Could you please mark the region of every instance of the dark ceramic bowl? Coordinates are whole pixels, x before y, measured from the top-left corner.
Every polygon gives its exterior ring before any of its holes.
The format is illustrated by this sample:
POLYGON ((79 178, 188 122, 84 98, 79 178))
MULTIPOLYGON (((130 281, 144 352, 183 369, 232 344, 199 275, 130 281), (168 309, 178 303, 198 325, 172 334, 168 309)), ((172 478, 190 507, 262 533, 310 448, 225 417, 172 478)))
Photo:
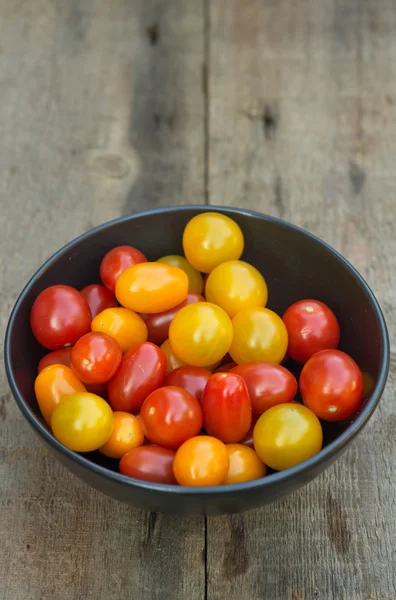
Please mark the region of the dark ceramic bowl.
POLYGON ((304 485, 321 473, 342 453, 371 417, 379 401, 386 382, 389 360, 389 346, 386 325, 378 303, 367 284, 351 265, 337 252, 314 236, 292 225, 258 213, 222 207, 184 206, 149 211, 122 218, 95 228, 68 244, 45 263, 28 283, 17 301, 10 318, 5 341, 5 360, 8 379, 17 404, 28 422, 60 461, 71 471, 87 483, 114 498, 148 510, 181 515, 211 515, 243 511, 272 502, 304 485), (269 307, 281 314, 292 302, 306 298, 319 298, 333 309, 340 323, 342 335, 340 347, 354 358, 362 369, 374 377, 374 386, 351 421, 324 426, 325 446, 316 456, 284 472, 272 473, 263 479, 236 485, 229 485, 207 488, 188 488, 138 481, 119 474, 115 464, 98 453, 83 455, 72 452, 55 440, 42 418, 35 399, 33 385, 39 360, 45 352, 34 339, 29 326, 29 314, 34 299, 47 286, 63 283, 79 288, 99 280, 99 264, 104 254, 115 245, 128 244, 141 249, 151 261, 163 255, 182 252, 182 233, 187 221, 198 213, 214 210, 221 212, 236 220, 243 230, 246 244, 243 258, 257 267, 265 276, 269 290, 269 307))

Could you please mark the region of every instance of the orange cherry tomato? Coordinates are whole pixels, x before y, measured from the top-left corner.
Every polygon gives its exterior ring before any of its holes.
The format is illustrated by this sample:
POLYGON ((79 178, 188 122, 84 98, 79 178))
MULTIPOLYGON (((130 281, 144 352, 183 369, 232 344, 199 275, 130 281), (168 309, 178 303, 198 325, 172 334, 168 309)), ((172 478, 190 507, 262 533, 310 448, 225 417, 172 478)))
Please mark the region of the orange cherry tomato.
POLYGON ((228 472, 229 466, 229 459, 227 449, 224 443, 216 438, 209 436, 196 436, 188 440, 177 450, 173 465, 174 474, 179 484, 185 486, 210 486, 223 484, 228 472))
POLYGON ((183 235, 183 247, 185 255, 189 263, 199 271, 205 273, 209 273, 220 264, 226 261, 239 259, 242 254, 244 246, 244 241, 243 234, 238 224, 233 220, 226 216, 216 212, 208 212, 199 214, 190 220, 186 226, 183 235))
POLYGON ((201 273, 190 264, 185 257, 177 255, 167 255, 157 260, 157 262, 163 263, 177 267, 183 270, 186 274, 188 278, 189 282, 188 291, 196 293, 201 294, 203 289, 203 279, 201 273))
POLYGON ((125 270, 117 279, 115 294, 121 305, 134 311, 144 313, 155 313, 165 311, 181 303, 187 297, 189 281, 186 273, 178 267, 156 262, 147 262, 136 265, 125 270))
POLYGON ((219 305, 232 318, 242 310, 246 308, 263 307, 266 305, 268 294, 267 286, 264 278, 256 268, 246 262, 237 260, 231 260, 223 263, 216 267, 210 274, 207 281, 205 289, 205 293, 207 301, 219 305))
POLYGON ((226 446, 229 458, 229 467, 227 475, 224 481, 224 484, 234 484, 257 479, 264 477, 266 474, 266 467, 254 450, 246 445, 236 443, 234 444, 227 444, 226 446))
POLYGON ((233 333, 231 320, 222 308, 207 302, 199 302, 185 307, 178 312, 171 323, 169 331, 169 339, 172 347, 177 357, 186 364, 203 367, 214 364, 223 358, 230 348, 233 333))
POLYGON ((78 380, 69 367, 61 364, 52 364, 40 371, 35 381, 34 388, 37 401, 41 412, 46 422, 49 424, 53 413, 56 407, 64 398, 77 392, 82 392, 86 391, 85 386, 78 380))
POLYGON ((118 343, 123 353, 140 343, 146 342, 148 334, 146 325, 141 317, 135 313, 125 308, 119 307, 106 309, 97 315, 92 321, 91 328, 93 332, 98 332, 105 333, 113 337, 118 343))
POLYGON ((249 308, 243 310, 234 317, 232 321, 233 329, 233 339, 229 352, 232 358, 237 364, 248 363, 256 361, 262 361, 274 363, 280 363, 285 356, 288 343, 288 337, 287 330, 281 318, 274 312, 266 308, 249 308))
POLYGON ((144 440, 144 436, 141 424, 139 419, 133 415, 122 411, 117 411, 113 413, 113 427, 110 436, 104 445, 98 449, 99 451, 106 456, 119 459, 130 450, 143 445, 144 440))

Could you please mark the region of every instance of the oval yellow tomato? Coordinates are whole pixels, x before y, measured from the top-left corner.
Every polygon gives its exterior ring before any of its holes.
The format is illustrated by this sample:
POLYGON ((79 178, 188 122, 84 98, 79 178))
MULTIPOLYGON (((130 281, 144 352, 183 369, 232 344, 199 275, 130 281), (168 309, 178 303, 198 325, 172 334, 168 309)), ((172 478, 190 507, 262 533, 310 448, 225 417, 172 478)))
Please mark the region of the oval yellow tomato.
POLYGON ((231 320, 223 309, 213 304, 205 302, 199 302, 184 307, 176 314, 170 326, 169 333, 169 338, 172 349, 178 358, 188 365, 206 367, 215 363, 222 359, 230 348, 233 333, 231 320))
POLYGON ((51 422, 52 430, 55 438, 71 450, 79 452, 88 452, 96 450, 103 446, 110 436, 112 431, 113 423, 113 413, 108 403, 97 395, 86 392, 80 392, 67 397, 56 407, 52 415, 51 422))
POLYGON ((207 301, 216 304, 225 310, 231 318, 245 308, 264 307, 267 301, 268 293, 266 282, 260 272, 253 266, 243 261, 234 260, 225 262, 215 268, 210 274, 206 283, 205 292, 207 301))
POLYGON ((258 361, 262 361, 274 363, 280 363, 283 359, 287 350, 288 340, 287 330, 281 318, 274 312, 266 308, 249 308, 243 310, 234 317, 232 321, 233 329, 233 340, 229 352, 233 360, 238 364, 248 363, 258 361))
POLYGON ((185 272, 187 276, 189 281, 188 292, 192 292, 196 293, 201 294, 203 290, 203 279, 201 273, 190 264, 185 257, 178 255, 167 255, 157 260, 157 262, 168 264, 172 266, 177 267, 181 269, 185 272))
POLYGON ((146 342, 148 337, 148 332, 146 324, 140 316, 134 312, 125 308, 119 307, 114 308, 108 308, 104 310, 95 317, 91 324, 91 330, 94 332, 106 333, 116 339, 123 353, 140 343, 146 342))
POLYGON ((258 455, 265 464, 274 469, 280 471, 290 468, 306 460, 319 452, 322 446, 323 438, 322 428, 319 420, 311 410, 304 406, 297 403, 287 403, 272 407, 260 416, 254 428, 253 435, 254 447, 258 455))
POLYGON ((40 371, 35 381, 34 388, 37 401, 41 412, 46 422, 50 425, 52 414, 58 404, 66 397, 78 392, 82 392, 86 391, 84 384, 79 381, 70 368, 62 364, 53 364, 40 371))
POLYGON ((188 222, 183 233, 183 247, 185 255, 189 263, 197 270, 204 273, 209 273, 217 266, 223 262, 230 260, 239 259, 242 254, 244 246, 244 239, 243 234, 239 226, 235 221, 224 215, 214 212, 208 212, 197 215, 188 222))
POLYGON ((144 262, 131 267, 122 272, 116 282, 115 295, 121 305, 134 311, 144 313, 155 313, 169 310, 184 301, 187 295, 189 282, 186 274, 182 269, 166 264, 155 262, 144 262))

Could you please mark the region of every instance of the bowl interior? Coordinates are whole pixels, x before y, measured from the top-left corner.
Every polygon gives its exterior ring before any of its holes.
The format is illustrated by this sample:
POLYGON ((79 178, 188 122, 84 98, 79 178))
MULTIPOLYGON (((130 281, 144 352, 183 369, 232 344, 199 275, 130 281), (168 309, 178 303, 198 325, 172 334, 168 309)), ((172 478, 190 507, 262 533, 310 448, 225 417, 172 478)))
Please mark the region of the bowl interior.
MULTIPOLYGON (((259 269, 266 279, 269 291, 268 307, 281 314, 292 303, 303 298, 315 298, 328 304, 336 314, 341 328, 340 348, 350 354, 357 362, 362 370, 370 374, 376 383, 380 375, 384 350, 384 336, 379 316, 372 295, 356 272, 333 250, 304 231, 272 218, 228 209, 220 209, 239 223, 245 235, 245 249, 243 258, 259 269)), ((100 227, 71 243, 49 260, 31 280, 19 299, 9 332, 9 363, 19 392, 27 408, 43 423, 34 395, 33 386, 39 360, 47 351, 39 346, 31 332, 29 322, 30 309, 37 295, 49 285, 64 283, 80 289, 88 284, 99 282, 99 265, 104 254, 115 246, 123 244, 135 246, 145 253, 149 260, 154 260, 164 255, 182 253, 182 232, 188 220, 208 208, 179 207, 155 212, 138 214, 100 227)), ((350 421, 324 426, 325 444, 333 440, 350 425, 350 421)), ((112 461, 97 453, 92 453, 91 459, 105 466, 113 467, 112 461)), ((298 377, 299 367, 291 362, 287 365, 298 377)), ((364 408, 368 400, 367 395, 360 410, 364 408)))

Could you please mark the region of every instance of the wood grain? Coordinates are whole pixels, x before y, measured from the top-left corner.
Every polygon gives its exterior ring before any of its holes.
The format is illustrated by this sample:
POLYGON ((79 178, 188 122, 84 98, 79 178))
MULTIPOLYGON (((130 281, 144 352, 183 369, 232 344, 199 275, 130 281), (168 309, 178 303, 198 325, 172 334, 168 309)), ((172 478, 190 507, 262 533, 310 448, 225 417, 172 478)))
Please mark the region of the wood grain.
MULTIPOLYGON (((242 206, 285 218, 312 231, 340 250, 368 280, 384 308, 392 341, 396 336, 394 233, 396 222, 394 151, 396 140, 396 82, 392 74, 394 67, 396 9, 392 2, 368 0, 335 1, 326 3, 247 0, 243 2, 210 3, 209 112, 209 150, 208 175, 210 203, 242 206)), ((281 502, 247 514, 207 520, 208 600, 252 598, 303 600, 394 600, 396 596, 396 554, 393 541, 396 534, 394 481, 391 472, 396 457, 394 440, 396 419, 393 392, 396 376, 393 346, 392 365, 387 391, 371 423, 354 445, 333 467, 308 486, 281 502)))
MULTIPOLYGON (((73 237, 102 222, 146 207, 203 201, 204 132, 202 125, 204 107, 200 76, 203 57, 203 17, 200 5, 187 7, 182 0, 167 4, 160 1, 94 0, 65 2, 50 0, 8 2, 0 0, 0 117, 3 129, 0 138, 1 258, 1 339, 12 306, 23 285, 48 256, 73 237)), ((204 589, 204 520, 171 519, 138 511, 108 499, 74 478, 47 453, 18 412, 2 371, 0 375, 0 600, 130 600, 174 598, 203 599, 204 589)))

